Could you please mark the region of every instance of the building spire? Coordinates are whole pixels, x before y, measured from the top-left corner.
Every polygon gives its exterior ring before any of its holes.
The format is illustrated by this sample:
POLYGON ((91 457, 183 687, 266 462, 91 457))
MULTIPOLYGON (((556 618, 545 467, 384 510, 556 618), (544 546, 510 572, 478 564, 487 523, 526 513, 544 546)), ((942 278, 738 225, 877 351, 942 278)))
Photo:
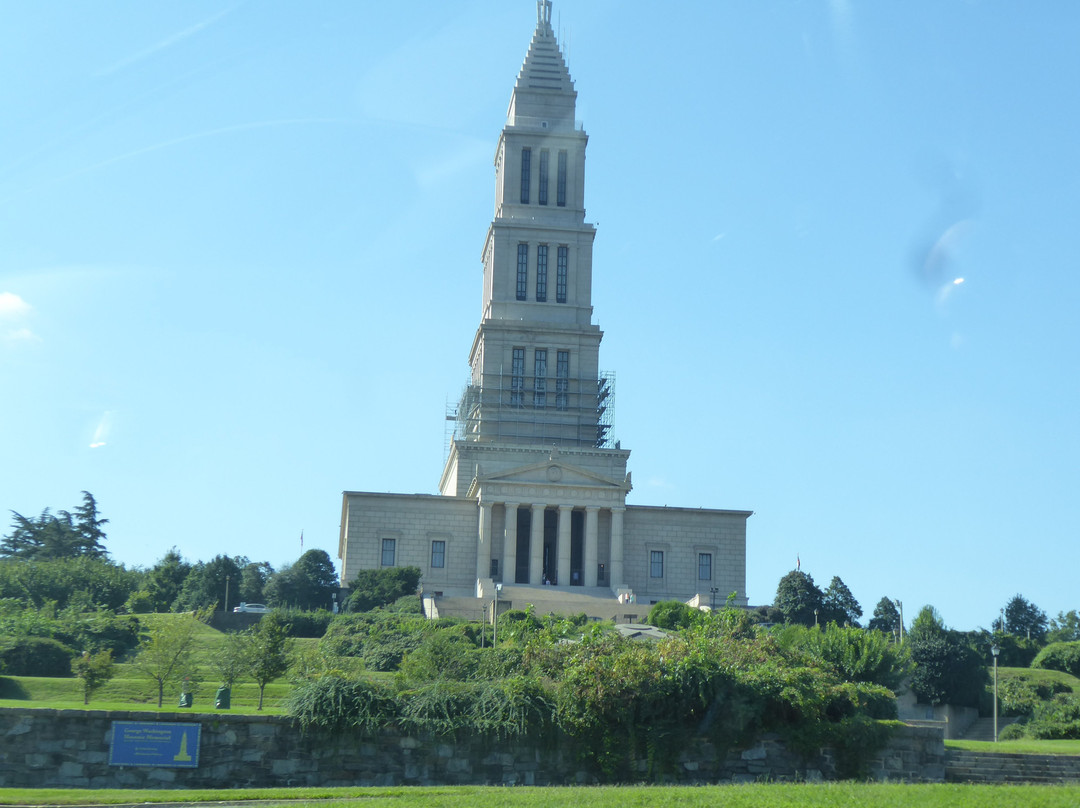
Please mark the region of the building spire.
POLYGON ((537 22, 538 28, 542 27, 550 30, 552 4, 552 0, 537 0, 537 22))

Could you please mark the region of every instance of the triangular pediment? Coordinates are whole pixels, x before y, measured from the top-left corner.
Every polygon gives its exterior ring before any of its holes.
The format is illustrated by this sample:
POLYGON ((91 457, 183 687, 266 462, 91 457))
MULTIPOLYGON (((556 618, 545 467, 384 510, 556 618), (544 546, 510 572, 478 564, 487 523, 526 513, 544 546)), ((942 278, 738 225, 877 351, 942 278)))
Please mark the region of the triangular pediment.
POLYGON ((593 487, 622 490, 626 488, 625 480, 616 480, 560 460, 550 459, 542 462, 510 469, 489 475, 484 475, 478 480, 481 486, 486 482, 554 485, 576 487, 593 487))

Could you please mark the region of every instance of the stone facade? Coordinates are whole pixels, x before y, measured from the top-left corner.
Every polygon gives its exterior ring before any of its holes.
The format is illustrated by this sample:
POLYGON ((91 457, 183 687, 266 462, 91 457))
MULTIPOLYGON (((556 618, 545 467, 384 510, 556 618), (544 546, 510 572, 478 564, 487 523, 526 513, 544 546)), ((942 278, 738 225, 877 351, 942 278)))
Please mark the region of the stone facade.
MULTIPOLYGON (((250 715, 0 709, 0 788, 198 788, 432 785, 564 785, 596 782, 567 752, 523 743, 499 743, 489 738, 442 739, 410 736, 387 731, 374 738, 318 733, 304 735, 288 718, 250 715), (112 721, 198 722, 202 729, 197 768, 123 767, 108 763, 112 721)), ((674 768, 657 778, 649 778, 647 761, 641 761, 633 780, 695 784, 834 779, 836 768, 829 749, 807 759, 789 751, 773 737, 744 750, 720 752, 704 741, 680 751, 674 768)), ((916 727, 900 727, 887 748, 870 762, 868 777, 879 780, 940 783, 944 778, 944 744, 940 731, 916 727)))
POLYGON ((469 352, 470 380, 456 411, 455 433, 439 484, 440 497, 344 492, 339 549, 342 583, 347 586, 359 570, 406 564, 420 567, 425 592, 490 599, 496 584, 567 587, 634 595, 644 602, 673 598, 704 603, 734 594, 736 604, 745 605, 745 552, 747 511, 633 506, 625 502, 632 488, 628 452, 612 436, 613 375, 600 370, 599 351, 603 333, 592 320, 593 225, 585 221, 585 152, 589 138, 575 118, 577 93, 551 26, 551 1, 539 0, 536 29, 512 92, 506 120, 495 151, 495 214, 484 239, 481 319, 469 352))

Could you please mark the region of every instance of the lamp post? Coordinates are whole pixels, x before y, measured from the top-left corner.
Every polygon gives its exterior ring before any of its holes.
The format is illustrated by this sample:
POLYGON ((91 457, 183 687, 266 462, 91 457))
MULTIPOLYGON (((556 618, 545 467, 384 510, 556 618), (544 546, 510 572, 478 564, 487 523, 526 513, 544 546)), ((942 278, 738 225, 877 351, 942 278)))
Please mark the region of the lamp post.
POLYGON ((230 576, 227 575, 225 581, 226 585, 225 590, 225 599, 223 611, 227 614, 229 610, 228 608, 229 590, 230 576))
POLYGON ((815 621, 815 628, 819 627, 818 617, 819 613, 819 609, 815 607, 814 611, 815 621))
POLYGON ((993 717, 993 735, 995 744, 998 740, 998 679, 997 670, 998 656, 1000 652, 999 646, 995 643, 991 648, 993 659, 994 694, 993 717))
POLYGON ((716 587, 711 587, 710 591, 711 595, 711 611, 715 612, 716 606, 716 599, 718 588, 716 587))
POLYGON ((497 643, 498 610, 498 604, 503 586, 501 583, 495 585, 495 598, 493 604, 493 639, 492 648, 496 647, 497 643))

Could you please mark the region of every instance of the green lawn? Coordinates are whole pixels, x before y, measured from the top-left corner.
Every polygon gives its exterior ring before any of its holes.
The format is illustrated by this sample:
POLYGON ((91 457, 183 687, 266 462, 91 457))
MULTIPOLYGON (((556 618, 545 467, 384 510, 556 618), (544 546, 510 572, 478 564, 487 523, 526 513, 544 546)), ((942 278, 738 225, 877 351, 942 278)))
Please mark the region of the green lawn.
POLYGON ((860 808, 866 806, 902 808, 1075 808, 1080 802, 1080 787, 874 784, 831 783, 823 784, 762 784, 727 786, 669 787, 657 786, 534 788, 475 787, 300 789, 195 791, 55 790, 28 790, 0 789, 0 805, 104 805, 122 803, 229 801, 262 799, 293 800, 302 805, 411 808, 475 808, 481 806, 516 808, 546 808, 571 804, 577 808, 654 808, 661 805, 690 808, 860 808))
MULTIPOLYGON (((158 710, 156 684, 140 676, 130 661, 116 662, 114 678, 95 691, 89 705, 84 705, 80 680, 73 678, 22 677, 16 676, 0 677, 0 707, 24 707, 65 709, 158 710)), ((195 687, 193 708, 197 711, 213 711, 215 694, 219 683, 212 661, 213 655, 225 641, 226 634, 204 624, 198 624, 195 651, 199 661, 196 668, 199 681, 195 687)), ((254 683, 242 682, 232 689, 231 713, 256 713, 258 704, 258 688, 254 683)), ((263 713, 281 714, 284 701, 291 689, 287 679, 283 678, 266 685, 263 713)), ((162 710, 174 711, 179 697, 179 687, 166 688, 162 710)), ((185 616, 167 614, 139 615, 140 620, 148 624, 163 620, 189 619, 185 616)), ((319 639, 295 638, 294 649, 299 652, 316 646, 319 639)))
POLYGON ((1080 740, 1044 740, 1022 739, 996 742, 981 741, 949 740, 945 742, 947 747, 979 752, 1080 756, 1080 740))

